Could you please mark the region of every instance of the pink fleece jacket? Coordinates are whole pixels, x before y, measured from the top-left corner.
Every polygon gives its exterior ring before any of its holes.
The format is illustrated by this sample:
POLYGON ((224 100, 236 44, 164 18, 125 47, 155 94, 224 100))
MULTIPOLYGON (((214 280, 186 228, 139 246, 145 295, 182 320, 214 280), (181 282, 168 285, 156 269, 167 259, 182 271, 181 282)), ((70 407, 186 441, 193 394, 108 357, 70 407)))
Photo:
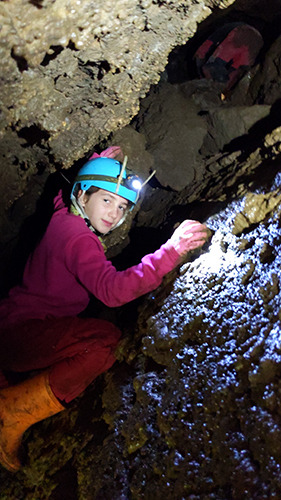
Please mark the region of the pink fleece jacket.
POLYGON ((153 253, 145 256, 138 265, 131 267, 124 271, 117 271, 111 262, 107 260, 102 246, 97 236, 90 231, 81 217, 69 213, 60 194, 54 199, 55 211, 44 236, 33 254, 29 257, 25 269, 22 284, 13 288, 10 292, 9 297, 0 302, 0 321, 1 327, 5 328, 29 319, 53 317, 75 316, 87 308, 91 293, 108 306, 113 307, 120 306, 156 288, 161 283, 163 276, 173 269, 180 261, 179 256, 169 241, 153 253))

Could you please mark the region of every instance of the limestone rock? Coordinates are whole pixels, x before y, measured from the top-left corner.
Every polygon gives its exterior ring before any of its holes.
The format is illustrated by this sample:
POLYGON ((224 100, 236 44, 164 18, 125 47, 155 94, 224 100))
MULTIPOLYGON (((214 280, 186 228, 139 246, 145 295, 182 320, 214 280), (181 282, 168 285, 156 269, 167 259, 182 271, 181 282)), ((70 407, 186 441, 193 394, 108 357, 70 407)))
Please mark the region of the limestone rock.
POLYGON ((138 130, 146 135, 147 149, 153 157, 158 180, 162 186, 178 191, 182 190, 200 176, 204 168, 200 161, 199 152, 207 131, 207 126, 205 120, 199 114, 200 109, 195 104, 192 99, 188 99, 182 91, 181 87, 164 83, 142 103, 142 108, 138 118, 138 130))

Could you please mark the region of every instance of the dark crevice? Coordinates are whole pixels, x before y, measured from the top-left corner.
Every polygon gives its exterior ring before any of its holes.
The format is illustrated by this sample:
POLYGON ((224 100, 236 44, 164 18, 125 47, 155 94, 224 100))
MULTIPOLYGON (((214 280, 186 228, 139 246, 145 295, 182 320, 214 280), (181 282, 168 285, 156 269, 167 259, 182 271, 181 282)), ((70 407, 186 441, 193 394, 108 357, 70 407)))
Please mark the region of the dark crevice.
MULTIPOLYGON (((281 122, 280 114, 281 106, 281 99, 278 99, 272 106, 269 115, 255 123, 249 130, 248 133, 238 137, 234 139, 226 145, 224 146, 223 151, 229 154, 237 151, 241 151, 241 154, 239 158, 240 161, 245 161, 253 151, 255 151, 259 145, 263 144, 265 136, 273 131, 275 128, 280 126, 281 122)), ((268 156, 268 151, 266 147, 262 146, 260 151, 264 150, 264 154, 268 156)))
MULTIPOLYGON (((60 45, 53 45, 49 47, 53 52, 50 54, 47 53, 40 64, 45 67, 49 65, 49 63, 53 60, 63 51, 65 47, 64 47, 60 45)), ((70 40, 66 48, 74 51, 78 51, 78 50, 73 42, 70 40)))
POLYGON ((21 129, 18 133, 18 137, 26 139, 26 144, 22 147, 27 147, 32 146, 36 144, 40 144, 44 141, 46 141, 49 139, 50 135, 47 131, 42 130, 36 125, 32 125, 29 127, 25 127, 21 129))
POLYGON ((51 500, 58 500, 62 498, 66 498, 69 500, 73 500, 77 499, 77 472, 75 467, 70 463, 72 462, 67 462, 62 469, 61 469, 55 474, 55 478, 57 482, 57 485, 51 495, 51 500))
POLYGON ((158 188, 164 191, 170 192, 174 192, 174 188, 173 190, 170 186, 164 186, 158 181, 157 176, 156 178, 157 172, 151 179, 149 182, 149 185, 154 189, 158 188))
POLYGON ((111 68, 110 64, 107 61, 103 60, 105 61, 101 61, 99 64, 98 80, 101 80, 104 76, 105 74, 109 72, 111 68))
POLYGON ((147 358, 146 361, 146 372, 154 372, 158 374, 161 374, 166 368, 166 366, 161 364, 157 362, 153 359, 151 358, 147 358))
POLYGON ((29 0, 29 3, 33 5, 39 9, 42 9, 43 7, 42 2, 43 4, 43 0, 29 0))
POLYGON ((103 60, 105 61, 99 61, 97 62, 87 61, 86 65, 81 62, 79 62, 79 66, 83 72, 92 77, 97 78, 97 80, 102 80, 103 77, 110 71, 111 67, 107 60, 103 60))
POLYGON ((64 47, 59 45, 54 45, 49 48, 53 50, 52 54, 46 54, 41 63, 40 64, 45 67, 61 53, 64 49, 64 47))
MULTIPOLYGON (((15 246, 11 252, 8 260, 8 264, 4 272, 1 284, 1 297, 5 296, 10 288, 21 281, 24 267, 28 257, 34 249, 42 237, 52 216, 54 207, 52 201, 62 187, 64 182, 59 172, 56 172, 48 177, 43 192, 38 200, 35 212, 24 220, 20 229, 15 246)), ((15 202, 11 209, 11 218, 13 215, 13 210, 17 208, 15 202)))
POLYGON ((69 47, 69 49, 74 51, 78 51, 78 50, 73 42, 70 40, 67 46, 68 49, 69 47))
POLYGON ((18 68, 20 72, 27 71, 28 69, 28 65, 27 61, 23 56, 19 56, 15 54, 14 49, 12 49, 11 52, 11 57, 16 61, 18 68))
POLYGON ((43 162, 45 161, 40 161, 36 164, 37 172, 37 173, 39 176, 43 174, 45 171, 48 165, 48 162, 47 161, 43 162))

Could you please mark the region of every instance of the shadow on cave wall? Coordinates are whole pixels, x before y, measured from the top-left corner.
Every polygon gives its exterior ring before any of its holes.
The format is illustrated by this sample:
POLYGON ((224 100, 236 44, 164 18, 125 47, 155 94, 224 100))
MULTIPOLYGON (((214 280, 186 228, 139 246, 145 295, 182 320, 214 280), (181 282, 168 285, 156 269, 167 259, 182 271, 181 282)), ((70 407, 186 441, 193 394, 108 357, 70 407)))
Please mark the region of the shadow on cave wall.
POLYGON ((269 115, 255 123, 249 130, 247 134, 234 139, 223 147, 223 152, 232 153, 232 152, 241 151, 241 155, 237 158, 238 162, 242 162, 246 160, 252 152, 254 152, 259 146, 261 149, 261 153, 266 154, 266 148, 263 144, 263 141, 266 135, 272 132, 273 130, 281 125, 281 99, 278 99, 271 107, 269 115))
POLYGON ((9 289, 21 280, 24 267, 27 259, 29 255, 34 249, 44 234, 53 212, 53 199, 63 184, 63 179, 59 172, 54 173, 49 176, 45 184, 43 192, 38 200, 34 214, 25 219, 20 229, 15 246, 13 248, 9 256, 7 265, 3 272, 3 279, 1 289, 1 295, 5 296, 9 289))
POLYGON ((68 205, 70 196, 71 184, 75 177, 76 173, 85 161, 84 159, 74 164, 72 168, 67 171, 66 175, 60 171, 50 174, 45 181, 42 192, 36 204, 36 208, 33 214, 25 219, 21 226, 15 243, 7 259, 7 265, 4 270, 0 291, 0 296, 5 296, 8 292, 10 288, 20 282, 27 259, 30 254, 35 248, 44 234, 53 213, 54 205, 54 199, 60 190, 62 190, 64 202, 68 205))

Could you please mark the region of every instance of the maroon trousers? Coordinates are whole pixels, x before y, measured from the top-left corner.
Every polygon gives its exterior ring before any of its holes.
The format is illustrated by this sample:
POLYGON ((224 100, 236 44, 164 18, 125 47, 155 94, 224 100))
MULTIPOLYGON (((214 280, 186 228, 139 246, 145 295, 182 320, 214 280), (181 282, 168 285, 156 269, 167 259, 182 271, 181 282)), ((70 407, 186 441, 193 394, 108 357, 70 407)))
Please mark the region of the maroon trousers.
POLYGON ((80 394, 97 376, 111 367, 115 361, 114 352, 121 335, 120 330, 108 321, 91 318, 66 317, 62 318, 39 320, 31 320, 1 333, 0 338, 0 369, 17 372, 27 372, 35 370, 50 369, 50 385, 56 397, 63 402, 68 403, 80 394))

